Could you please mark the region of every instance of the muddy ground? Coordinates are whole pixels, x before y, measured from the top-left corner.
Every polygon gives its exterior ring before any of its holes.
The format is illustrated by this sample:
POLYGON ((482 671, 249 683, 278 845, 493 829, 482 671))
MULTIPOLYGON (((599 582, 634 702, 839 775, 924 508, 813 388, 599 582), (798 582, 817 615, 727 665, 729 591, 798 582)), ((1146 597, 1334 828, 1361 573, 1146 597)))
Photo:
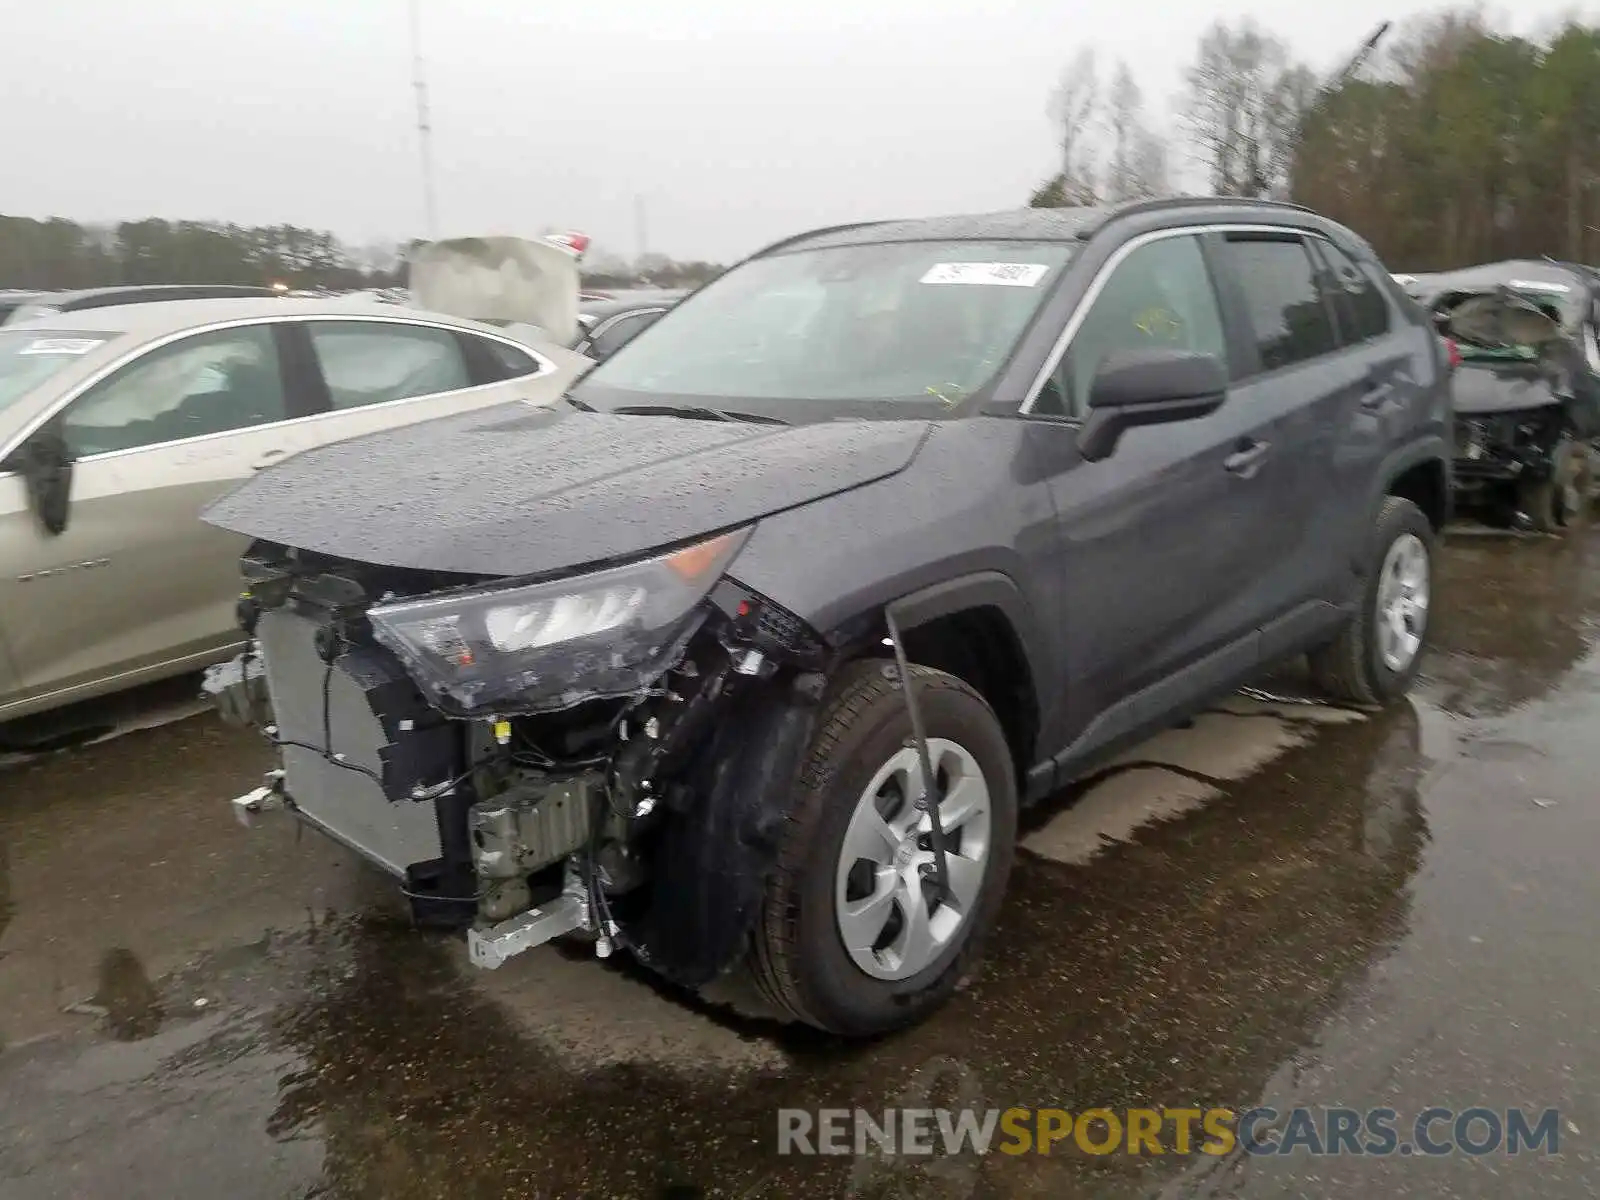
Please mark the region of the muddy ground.
MULTIPOLYGON (((269 765, 264 744, 197 711, 188 682, 132 697, 95 716, 100 740, 0 764, 0 1198, 72 1198, 844 1196, 1594 1196, 1600 1188, 1594 1079, 1600 1078, 1600 870, 1599 534, 1569 540, 1452 535, 1436 590, 1436 648, 1412 703, 1380 716, 1242 696, 1148 743, 1032 814, 1001 926, 982 975, 926 1027, 868 1047, 739 1020, 665 989, 626 965, 546 947, 492 974, 471 969, 459 942, 409 929, 381 881, 335 846, 282 825, 242 831, 226 805, 269 765), (779 1107, 1253 1105, 1560 1108, 1561 1154, 1438 1158, 1002 1156, 891 1160, 777 1156, 779 1107)), ((1301 696, 1293 676, 1267 684, 1275 695, 1301 696)))

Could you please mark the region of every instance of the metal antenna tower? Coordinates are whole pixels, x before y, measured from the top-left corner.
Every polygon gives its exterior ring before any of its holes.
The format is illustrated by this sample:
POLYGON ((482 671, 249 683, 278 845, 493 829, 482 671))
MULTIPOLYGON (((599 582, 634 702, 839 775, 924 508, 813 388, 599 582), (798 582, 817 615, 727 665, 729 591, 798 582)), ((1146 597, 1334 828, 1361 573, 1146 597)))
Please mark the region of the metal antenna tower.
POLYGON ((429 240, 437 239, 437 207, 431 147, 431 131, 427 87, 421 50, 420 19, 420 0, 409 0, 410 31, 413 56, 413 86, 415 94, 425 211, 426 231, 429 240))

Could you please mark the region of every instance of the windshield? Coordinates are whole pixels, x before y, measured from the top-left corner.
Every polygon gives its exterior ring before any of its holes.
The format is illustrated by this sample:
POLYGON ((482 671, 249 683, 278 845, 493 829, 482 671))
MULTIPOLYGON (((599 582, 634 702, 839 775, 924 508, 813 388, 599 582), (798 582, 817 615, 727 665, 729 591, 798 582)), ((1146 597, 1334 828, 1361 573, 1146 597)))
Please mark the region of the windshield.
POLYGON ((114 335, 106 333, 52 333, 47 336, 35 331, 0 329, 0 412, 4 410, 38 386, 101 346, 114 335))
POLYGON ((15 308, 5 320, 0 323, 6 325, 18 325, 59 314, 59 310, 47 303, 24 303, 15 308))
POLYGON ((655 398, 738 409, 741 401, 785 401, 783 415, 795 419, 831 415, 829 405, 900 400, 947 408, 991 383, 1073 252, 1071 244, 963 241, 880 244, 795 251, 752 260, 709 284, 587 374, 572 394, 585 403, 601 407, 646 403, 655 398))

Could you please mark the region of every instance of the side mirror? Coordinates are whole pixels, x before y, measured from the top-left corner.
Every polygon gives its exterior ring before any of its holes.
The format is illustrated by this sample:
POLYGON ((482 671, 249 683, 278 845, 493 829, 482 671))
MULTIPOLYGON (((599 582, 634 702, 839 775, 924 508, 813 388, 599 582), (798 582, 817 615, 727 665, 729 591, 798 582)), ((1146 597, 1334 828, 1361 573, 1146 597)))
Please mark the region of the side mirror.
POLYGON ((1088 402, 1088 415, 1078 433, 1078 450, 1087 461, 1101 461, 1112 453, 1123 432, 1130 428, 1198 418, 1214 412, 1223 403, 1228 383, 1227 368, 1213 355, 1164 348, 1118 352, 1107 356, 1092 380, 1088 402))
POLYGON ((31 507, 44 530, 52 536, 61 534, 67 526, 73 469, 72 458, 59 429, 49 426, 37 432, 12 454, 3 465, 7 469, 16 471, 22 478, 31 507))

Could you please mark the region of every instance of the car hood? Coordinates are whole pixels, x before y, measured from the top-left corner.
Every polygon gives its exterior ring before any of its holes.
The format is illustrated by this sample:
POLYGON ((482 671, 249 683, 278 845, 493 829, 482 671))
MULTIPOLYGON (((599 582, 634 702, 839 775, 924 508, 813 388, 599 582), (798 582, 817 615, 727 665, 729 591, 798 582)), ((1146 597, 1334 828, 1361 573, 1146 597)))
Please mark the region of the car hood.
POLYGON ((604 561, 641 556, 660 547, 737 525, 892 476, 910 465, 927 434, 927 421, 839 421, 789 427, 652 415, 616 415, 512 403, 361 437, 306 451, 258 475, 211 505, 202 515, 212 525, 251 537, 376 565, 491 576, 539 575, 604 561))
POLYGON ((1456 371, 1453 388, 1455 411, 1463 416, 1528 410, 1562 403, 1562 398, 1553 391, 1550 378, 1540 371, 1536 364, 1522 363, 1493 364, 1467 362, 1456 371))
POLYGON ((486 323, 532 325, 545 337, 563 345, 571 344, 577 334, 580 279, 577 256, 571 248, 553 241, 508 237, 473 237, 431 242, 412 252, 408 277, 413 303, 418 307, 486 323))

